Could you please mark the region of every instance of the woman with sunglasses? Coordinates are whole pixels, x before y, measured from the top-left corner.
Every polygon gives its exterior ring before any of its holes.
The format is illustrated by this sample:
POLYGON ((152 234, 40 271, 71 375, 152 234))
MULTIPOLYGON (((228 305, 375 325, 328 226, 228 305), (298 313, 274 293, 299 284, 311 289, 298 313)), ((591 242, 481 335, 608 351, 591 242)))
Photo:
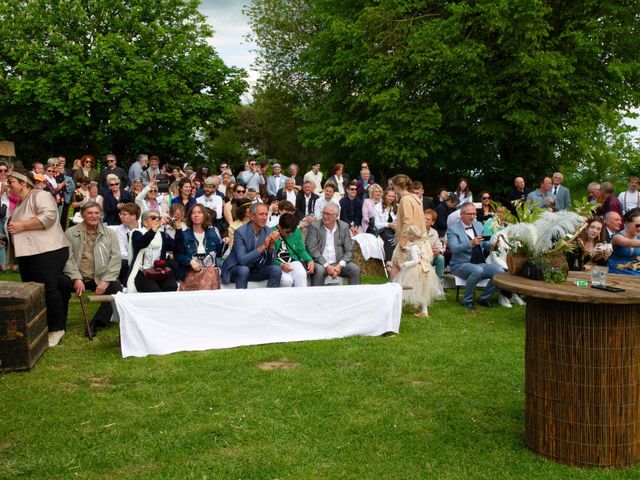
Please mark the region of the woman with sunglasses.
POLYGON ((80 160, 80 168, 75 171, 73 177, 74 182, 77 183, 81 181, 83 177, 88 177, 92 181, 97 181, 99 176, 98 171, 94 168, 95 162, 94 158, 90 155, 84 155, 80 160))
POLYGON ((484 224, 488 219, 492 218, 495 214, 495 208, 491 201, 491 195, 486 191, 482 191, 480 198, 481 202, 481 206, 476 209, 477 213, 476 219, 480 222, 484 224))
POLYGON ((158 210, 148 210, 142 214, 141 221, 143 228, 132 231, 131 238, 131 243, 129 256, 131 263, 127 281, 127 292, 148 292, 171 291, 177 290, 177 284, 174 272, 165 263, 165 274, 156 273, 152 275, 151 271, 145 272, 156 267, 155 262, 159 260, 166 262, 167 258, 167 251, 174 251, 174 240, 161 230, 161 216, 158 210))
POLYGON ((14 256, 18 261, 22 281, 43 283, 45 287, 45 297, 50 346, 56 346, 66 329, 66 320, 65 307, 62 296, 58 288, 58 281, 69 255, 69 243, 58 220, 57 206, 51 194, 43 190, 34 189, 33 174, 23 169, 16 168, 7 176, 10 193, 20 198, 20 203, 14 210, 10 220, 6 226, 14 256))
POLYGON ((234 214, 234 221, 228 226, 228 235, 223 240, 224 243, 228 245, 228 251, 229 253, 233 245, 235 231, 242 226, 250 221, 250 207, 253 202, 250 197, 243 197, 237 200, 238 205, 235 209, 234 214))
POLYGON ((227 225, 231 225, 235 219, 235 211, 238 206, 246 195, 246 188, 243 184, 239 183, 229 185, 228 191, 231 195, 228 200, 225 204, 223 208, 223 215, 227 225))
POLYGON ((169 216, 169 210, 168 195, 160 194, 155 178, 151 182, 140 191, 135 198, 135 202, 140 208, 142 213, 151 210, 158 210, 163 218, 169 216))
POLYGON ((121 189, 121 185, 119 177, 114 174, 109 174, 107 177, 108 190, 104 192, 104 198, 103 202, 104 208, 104 220, 107 225, 121 225, 119 205, 125 203, 133 203, 134 201, 132 196, 128 191, 121 189))
POLYGON ((613 249, 608 261, 609 273, 615 273, 640 276, 640 264, 639 260, 640 254, 640 208, 634 208, 626 213, 623 218, 625 225, 623 229, 613 235, 611 242, 613 249))

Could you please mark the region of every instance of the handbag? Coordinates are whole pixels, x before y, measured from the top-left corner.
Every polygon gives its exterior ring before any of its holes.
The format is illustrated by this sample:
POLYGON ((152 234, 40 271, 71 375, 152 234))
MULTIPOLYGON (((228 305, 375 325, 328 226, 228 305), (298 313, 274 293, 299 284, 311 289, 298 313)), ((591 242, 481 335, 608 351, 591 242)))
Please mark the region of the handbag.
POLYGON ((221 289, 220 278, 220 269, 214 266, 210 267, 204 267, 198 272, 192 270, 188 272, 183 282, 180 283, 178 291, 216 290, 221 289))
POLYGON ((150 280, 157 281, 161 281, 165 280, 170 277, 172 272, 170 268, 166 266, 166 262, 163 260, 155 260, 152 267, 143 269, 143 273, 144 277, 150 280))
POLYGON ((374 235, 375 237, 379 236, 379 232, 376 226, 375 225, 375 217, 371 217, 369 220, 368 227, 365 233, 374 235))

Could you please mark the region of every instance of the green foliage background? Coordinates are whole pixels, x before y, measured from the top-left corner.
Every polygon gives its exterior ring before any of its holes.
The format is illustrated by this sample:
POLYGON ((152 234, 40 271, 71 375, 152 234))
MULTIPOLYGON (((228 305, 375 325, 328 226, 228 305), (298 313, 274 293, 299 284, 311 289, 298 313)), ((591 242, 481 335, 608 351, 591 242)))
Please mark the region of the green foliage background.
POLYGON ((246 85, 243 71, 227 67, 207 41, 213 33, 198 10, 199 0, 3 0, 0 6, 0 136, 16 142, 18 157, 28 162, 60 152, 70 157, 86 153, 103 154, 110 152, 130 157, 141 151, 192 160, 201 148, 201 133, 216 128, 235 118, 235 108, 246 85))
MULTIPOLYGON (((521 2, 497 1, 359 0, 347 2, 331 0, 255 0, 248 9, 256 41, 261 48, 259 60, 263 76, 256 95, 259 118, 275 114, 264 98, 290 99, 278 104, 278 116, 303 147, 317 148, 328 163, 346 160, 353 172, 358 161, 369 160, 376 170, 404 171, 434 184, 469 175, 487 187, 510 184, 513 177, 521 174, 530 182, 541 173, 559 169, 585 177, 620 172, 620 163, 638 167, 638 151, 620 122, 640 101, 640 64, 638 60, 640 7, 637 2, 594 1, 572 2, 542 0, 521 2), (601 163, 612 167, 602 171, 601 163)), ((278 147, 272 142, 273 155, 278 156, 278 147)))

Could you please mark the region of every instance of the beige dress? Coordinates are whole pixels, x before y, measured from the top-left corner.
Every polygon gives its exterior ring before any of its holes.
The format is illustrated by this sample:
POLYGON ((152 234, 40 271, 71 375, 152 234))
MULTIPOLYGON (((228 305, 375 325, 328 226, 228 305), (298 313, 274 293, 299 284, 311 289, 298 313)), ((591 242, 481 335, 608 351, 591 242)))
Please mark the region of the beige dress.
POLYGON ((392 256, 392 263, 398 267, 412 258, 408 249, 409 242, 407 230, 410 226, 415 225, 419 227, 421 235, 425 235, 426 229, 422 202, 417 195, 410 193, 406 193, 402 197, 399 203, 396 220, 396 233, 398 242, 392 256))

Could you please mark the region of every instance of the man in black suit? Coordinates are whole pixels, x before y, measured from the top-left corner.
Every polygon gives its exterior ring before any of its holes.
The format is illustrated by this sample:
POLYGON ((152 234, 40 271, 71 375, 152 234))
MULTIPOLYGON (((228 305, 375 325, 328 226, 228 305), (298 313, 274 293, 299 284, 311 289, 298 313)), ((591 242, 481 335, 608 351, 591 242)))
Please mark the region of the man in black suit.
POLYGON ((621 216, 616 211, 610 211, 605 214, 603 219, 605 224, 605 239, 607 243, 611 243, 611 237, 622 228, 622 224, 623 224, 621 216))
POLYGON ((296 215, 300 221, 305 220, 309 223, 315 221, 315 217, 313 215, 315 204, 319 196, 314 193, 315 185, 313 181, 305 181, 303 185, 303 190, 298 194, 295 205, 296 207, 296 215))

